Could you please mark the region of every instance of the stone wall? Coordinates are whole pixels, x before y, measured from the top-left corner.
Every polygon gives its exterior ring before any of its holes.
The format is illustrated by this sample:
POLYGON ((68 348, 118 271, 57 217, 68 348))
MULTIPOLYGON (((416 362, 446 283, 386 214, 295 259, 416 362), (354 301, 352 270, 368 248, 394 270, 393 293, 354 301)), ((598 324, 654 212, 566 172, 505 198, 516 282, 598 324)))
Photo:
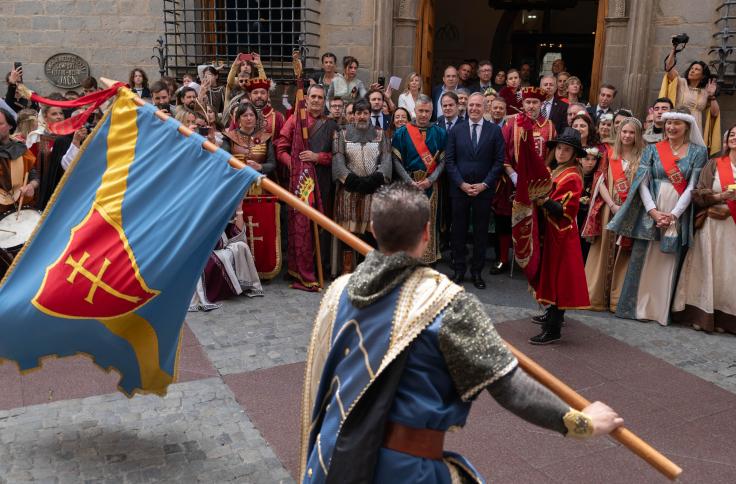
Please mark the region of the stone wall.
MULTIPOLYGON (((358 72, 358 77, 366 82, 373 80, 377 77, 374 53, 374 37, 377 29, 376 12, 379 3, 388 3, 384 0, 352 0, 348 1, 340 0, 322 0, 320 7, 320 54, 329 51, 337 55, 338 61, 338 72, 342 72, 342 58, 347 55, 357 58, 360 64, 358 72)), ((387 26, 386 31, 390 33, 391 29, 387 26)))
POLYGON ((0 70, 3 74, 8 72, 16 61, 22 62, 24 67, 24 81, 32 89, 45 94, 59 89, 50 84, 43 71, 45 61, 54 54, 65 52, 79 55, 90 64, 91 75, 98 77, 103 76, 127 82, 129 72, 133 66, 139 66, 146 70, 150 78, 158 79, 158 65, 151 59, 152 49, 158 36, 163 34, 162 0, 2 0, 0 4, 0 44, 3 52, 0 70))
MULTIPOLYGON (((689 35, 690 41, 685 51, 679 54, 677 67, 682 71, 694 60, 703 60, 708 62, 714 58, 707 53, 714 43, 713 36, 717 28, 714 22, 720 17, 716 9, 722 2, 718 0, 704 0, 697 2, 686 0, 609 0, 609 8, 606 18, 606 46, 601 80, 618 86, 622 90, 616 105, 631 108, 639 115, 643 115, 647 107, 658 95, 664 73, 663 63, 672 46, 670 37, 683 32, 689 35)), ((724 127, 736 120, 736 97, 721 94, 718 101, 722 111, 722 123, 724 127)))
MULTIPOLYGON (((721 16, 716 10, 723 0, 702 0, 698 2, 683 0, 657 0, 654 12, 654 29, 652 41, 652 54, 649 67, 653 73, 648 85, 649 97, 656 98, 661 82, 663 70, 663 60, 671 48, 671 36, 684 32, 689 35, 690 41, 684 51, 677 55, 677 68, 682 74, 692 61, 701 60, 708 62, 716 58, 707 54, 714 44, 713 34, 718 30, 715 21, 721 16)), ((736 120, 736 97, 727 95, 720 95, 718 100, 722 113, 722 125, 724 129, 736 120)))

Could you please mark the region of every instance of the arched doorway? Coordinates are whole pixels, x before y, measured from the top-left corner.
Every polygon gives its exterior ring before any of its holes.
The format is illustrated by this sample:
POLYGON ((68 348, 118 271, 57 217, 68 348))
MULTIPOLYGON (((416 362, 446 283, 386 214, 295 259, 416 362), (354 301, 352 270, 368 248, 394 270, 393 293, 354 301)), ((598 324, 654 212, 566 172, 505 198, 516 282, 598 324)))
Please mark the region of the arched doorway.
POLYGON ((456 65, 466 59, 490 59, 497 69, 529 63, 537 75, 549 70, 550 59, 560 56, 565 60, 569 71, 582 79, 586 88, 595 93, 600 82, 605 13, 608 7, 608 0, 463 0, 461 9, 455 0, 421 0, 418 5, 418 19, 415 67, 423 76, 425 92, 427 88, 427 63, 431 63, 431 84, 441 83, 442 71, 446 65, 456 65), (427 37, 428 32, 434 32, 433 40, 427 37), (546 57, 548 65, 543 64, 546 57))

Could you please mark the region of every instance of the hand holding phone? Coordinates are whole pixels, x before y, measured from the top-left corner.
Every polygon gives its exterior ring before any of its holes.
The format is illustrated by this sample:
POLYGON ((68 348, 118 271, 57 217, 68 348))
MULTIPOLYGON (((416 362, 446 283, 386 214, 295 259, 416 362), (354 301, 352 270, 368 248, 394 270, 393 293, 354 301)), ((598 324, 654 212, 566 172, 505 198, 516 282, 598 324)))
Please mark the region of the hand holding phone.
POLYGON ((239 55, 238 53, 237 61, 241 63, 241 64, 247 62, 252 62, 253 60, 253 56, 252 54, 244 53, 240 53, 239 55))

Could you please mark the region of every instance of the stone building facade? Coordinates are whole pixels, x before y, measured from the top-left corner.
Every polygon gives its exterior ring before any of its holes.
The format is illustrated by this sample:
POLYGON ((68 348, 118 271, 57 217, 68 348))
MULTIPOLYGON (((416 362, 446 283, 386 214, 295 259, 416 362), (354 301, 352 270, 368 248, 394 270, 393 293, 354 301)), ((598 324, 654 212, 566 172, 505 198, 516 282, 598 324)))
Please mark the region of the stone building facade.
MULTIPOLYGON (((361 61, 359 76, 366 81, 374 81, 380 76, 405 76, 412 71, 422 71, 428 85, 438 82, 438 75, 448 58, 468 52, 468 57, 486 58, 503 51, 491 45, 493 38, 498 43, 498 30, 505 28, 508 13, 490 9, 488 0, 464 0, 462 4, 446 0, 303 0, 301 5, 307 5, 317 13, 312 27, 316 42, 312 58, 325 51, 334 52, 337 56, 352 55, 361 61)), ((55 89, 44 74, 44 64, 50 56, 62 52, 77 54, 89 63, 92 75, 125 80, 133 66, 143 67, 151 78, 157 78, 158 64, 152 57, 157 38, 166 32, 163 13, 167 2, 159 0, 7 0, 0 3, 0 44, 3 54, 0 66, 6 73, 16 60, 23 62, 26 83, 43 94, 55 89)), ((721 27, 715 23, 722 14, 715 9, 725 2, 716 0, 694 2, 683 0, 579 0, 574 8, 567 11, 564 23, 570 25, 569 15, 578 15, 591 25, 603 27, 590 35, 601 44, 590 62, 593 66, 592 83, 610 82, 620 88, 617 105, 633 108, 639 115, 656 96, 662 77, 662 62, 669 48, 671 35, 687 31, 692 41, 678 59, 681 67, 696 59, 710 60, 714 57, 708 52, 714 44, 713 34, 721 27)), ((723 94, 719 99, 727 125, 736 114, 736 100, 723 94)), ((191 0, 213 5, 223 4, 224 0, 191 0)), ((528 0, 536 8, 545 2, 528 0)), ((315 67, 314 59, 307 66, 315 67)))

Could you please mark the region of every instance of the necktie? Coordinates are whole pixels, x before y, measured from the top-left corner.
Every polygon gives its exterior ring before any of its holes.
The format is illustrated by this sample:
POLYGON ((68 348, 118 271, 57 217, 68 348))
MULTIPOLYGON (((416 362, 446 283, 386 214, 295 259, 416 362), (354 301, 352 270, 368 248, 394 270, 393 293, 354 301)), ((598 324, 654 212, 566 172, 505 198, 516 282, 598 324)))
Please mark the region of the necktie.
POLYGON ((373 117, 374 119, 374 123, 375 127, 380 128, 381 128, 380 121, 379 122, 379 117, 378 115, 374 115, 373 117))
POLYGON ((473 123, 472 126, 472 133, 471 140, 474 151, 477 147, 478 143, 478 135, 477 131, 478 125, 477 123, 473 123))
POLYGON ((597 112, 596 117, 598 118, 602 115, 604 111, 602 109, 598 109, 597 112))
POLYGON ((446 130, 449 132, 452 127, 453 124, 452 121, 448 121, 446 126, 446 130))
POLYGON ((545 101, 544 104, 544 116, 547 118, 549 118, 550 113, 551 103, 550 101, 545 101))

